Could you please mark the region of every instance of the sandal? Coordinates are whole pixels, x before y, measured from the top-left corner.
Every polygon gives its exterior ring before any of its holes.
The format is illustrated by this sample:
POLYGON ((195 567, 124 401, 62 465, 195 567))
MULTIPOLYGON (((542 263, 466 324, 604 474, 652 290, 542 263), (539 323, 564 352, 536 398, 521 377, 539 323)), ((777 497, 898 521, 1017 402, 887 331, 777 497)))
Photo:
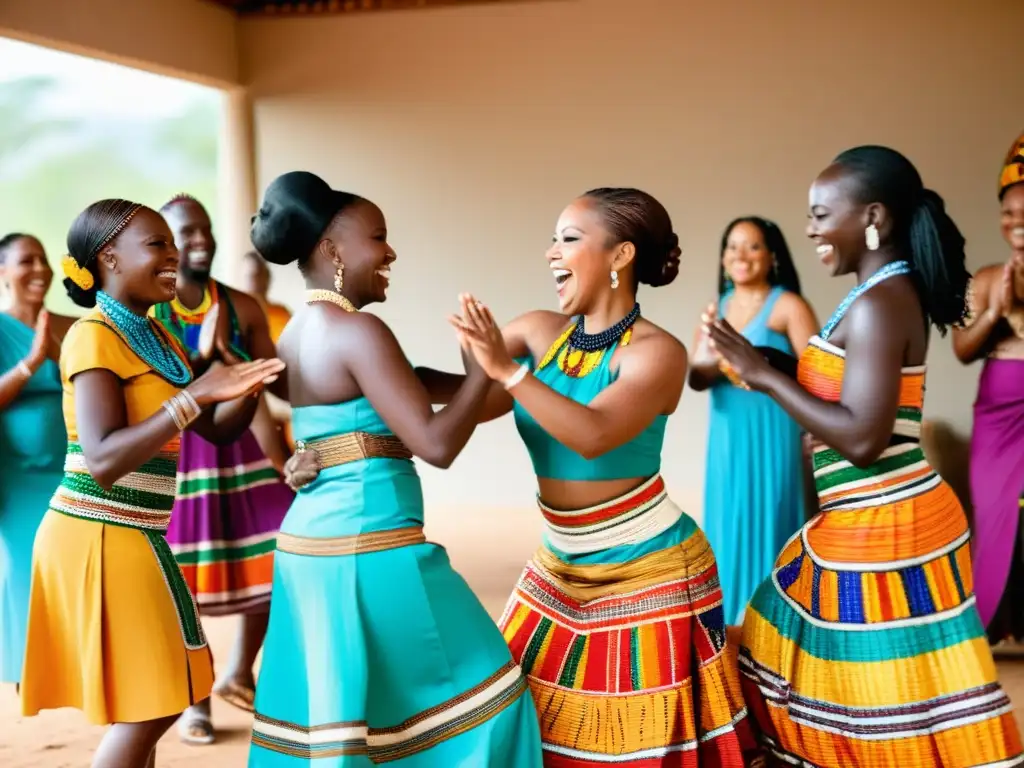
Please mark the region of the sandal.
POLYGON ((242 685, 230 679, 214 687, 213 693, 227 703, 239 709, 250 713, 254 713, 254 705, 255 691, 247 686, 242 685))
POLYGON ((182 714, 178 721, 178 731, 180 740, 187 745, 202 746, 213 744, 215 740, 215 732, 210 719, 206 714, 189 709, 182 714))

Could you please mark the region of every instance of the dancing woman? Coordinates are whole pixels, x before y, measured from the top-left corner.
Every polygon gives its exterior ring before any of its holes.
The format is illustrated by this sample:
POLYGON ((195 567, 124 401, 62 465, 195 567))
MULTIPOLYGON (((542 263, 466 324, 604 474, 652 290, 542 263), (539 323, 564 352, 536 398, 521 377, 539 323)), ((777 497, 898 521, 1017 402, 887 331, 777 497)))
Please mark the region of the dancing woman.
MULTIPOLYGON (((735 386, 720 369, 720 359, 709 348, 707 334, 698 326, 688 383, 695 390, 711 389, 704 499, 704 523, 708 539, 717 557, 726 624, 741 624, 746 605, 761 581, 770 573, 775 556, 792 534, 806 521, 803 489, 804 467, 799 425, 767 395, 735 386)), ((815 315, 801 293, 800 283, 785 237, 775 223, 753 215, 733 220, 722 235, 718 283, 718 300, 708 308, 708 315, 724 317, 754 345, 792 357, 801 354, 816 327, 815 315)))
MULTIPOLYGON (((543 543, 521 577, 499 623, 514 656, 528 675, 540 722, 546 765, 741 766, 751 741, 737 674, 727 661, 721 595, 714 556, 701 530, 668 498, 660 471, 665 421, 678 405, 686 377, 687 355, 682 343, 642 316, 635 296, 640 282, 657 287, 672 282, 678 271, 680 249, 667 212, 656 199, 636 189, 603 189, 589 191, 562 211, 546 260, 556 282, 561 312, 534 311, 519 317, 500 332, 487 308, 469 297, 460 318, 451 318, 493 383, 486 418, 514 410, 517 427, 531 456, 539 488, 538 504, 546 525, 543 543)), ((458 377, 425 370, 437 401, 446 400, 458 377)))
POLYGON ((17 233, 0 238, 0 270, 11 304, 0 316, 0 458, 0 570, 0 682, 19 684, 21 678, 32 566, 31 559, 34 538, 50 498, 62 479, 67 440, 61 410, 61 386, 57 361, 61 342, 74 319, 48 313, 43 304, 54 275, 40 241, 29 235, 17 233))
POLYGON ((111 724, 93 759, 93 768, 138 768, 155 765, 155 743, 186 707, 209 696, 212 680, 211 659, 194 602, 164 537, 175 493, 175 473, 180 431, 189 427, 217 441, 232 440, 249 425, 261 386, 272 381, 284 366, 277 360, 214 367, 194 382, 184 349, 146 313, 152 306, 174 297, 178 255, 165 220, 149 208, 123 200, 104 200, 90 206, 72 223, 63 264, 67 293, 77 305, 91 309, 66 334, 60 361, 67 446, 64 476, 36 535, 22 692, 22 712, 31 716, 46 708, 80 708, 92 724, 111 724))
POLYGON ((999 184, 1002 232, 1011 252, 1006 263, 986 266, 975 274, 969 293, 970 311, 963 329, 954 329, 953 344, 957 356, 965 365, 984 358, 975 404, 971 444, 970 478, 974 518, 972 524, 976 589, 979 613, 993 644, 1011 638, 1024 641, 1024 554, 1020 533, 1021 515, 1024 510, 1024 134, 1016 140, 1005 161, 999 184))
POLYGON ((716 349, 748 386, 771 396, 814 438, 814 470, 821 511, 783 548, 772 574, 753 595, 744 621, 741 660, 746 698, 760 728, 762 743, 780 765, 866 767, 889 766, 1020 766, 1024 757, 1010 702, 996 680, 996 670, 975 605, 967 520, 955 495, 929 465, 919 443, 929 322, 941 331, 963 319, 968 275, 964 265, 964 240, 937 193, 925 188, 915 167, 901 154, 884 147, 859 147, 841 154, 811 185, 809 235, 832 275, 856 274, 858 282, 801 356, 797 381, 776 369, 723 319, 714 320, 708 329, 716 349))
POLYGON ((283 523, 277 542, 270 620, 256 694, 256 712, 249 766, 280 768, 314 761, 322 768, 390 763, 411 768, 442 766, 540 767, 541 750, 534 710, 523 675, 484 608, 450 564, 444 549, 424 539, 422 489, 411 456, 447 467, 472 435, 490 382, 476 366, 448 406, 436 413, 389 328, 361 307, 385 300, 395 254, 388 244, 384 214, 368 200, 332 189, 310 172, 284 174, 269 186, 252 228, 252 242, 263 256, 277 265, 297 262, 307 285, 306 304, 288 324, 280 340, 281 355, 293 368, 287 380, 294 430, 304 456, 313 457, 321 475, 298 494, 283 523))

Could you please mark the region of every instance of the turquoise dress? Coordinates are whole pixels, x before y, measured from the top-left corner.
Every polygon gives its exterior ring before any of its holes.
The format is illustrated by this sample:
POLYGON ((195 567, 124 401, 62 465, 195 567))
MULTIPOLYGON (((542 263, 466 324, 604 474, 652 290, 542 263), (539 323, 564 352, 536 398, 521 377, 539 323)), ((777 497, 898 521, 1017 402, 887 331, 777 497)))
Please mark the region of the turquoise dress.
MULTIPOLYGON (((724 613, 727 624, 741 624, 745 609, 756 588, 770 575, 777 554, 805 520, 800 428, 776 402, 766 394, 740 389, 721 379, 711 388, 711 414, 708 438, 704 506, 704 528, 716 556, 724 599, 724 613)), ((784 289, 778 285, 772 289, 759 312, 741 332, 753 345, 771 347, 791 355, 795 353, 786 336, 768 328, 768 318, 784 289)), ((722 297, 719 316, 723 316, 732 296, 731 291, 722 297)))
MULTIPOLYGON (((0 411, 0 682, 19 683, 21 678, 31 579, 32 553, 36 531, 63 476, 67 439, 62 411, 61 385, 58 365, 48 358, 23 388, 15 400, 0 411)), ((34 337, 34 330, 8 315, 0 313, 0 374, 13 368, 29 353, 34 337)))
MULTIPOLYGON (((388 763, 409 768, 477 766, 496 768, 540 768, 541 752, 536 712, 523 676, 494 623, 462 578, 452 568, 444 548, 432 543, 414 543, 378 551, 311 556, 287 551, 289 540, 313 541, 321 550, 344 537, 378 537, 423 526, 422 486, 412 460, 369 458, 326 468, 298 493, 282 525, 274 563, 273 596, 255 702, 256 712, 249 763, 252 768, 286 768, 314 761, 317 768, 350 768, 388 763)), ((366 398, 341 403, 293 408, 292 416, 295 438, 308 442, 349 433, 392 434, 366 398)))

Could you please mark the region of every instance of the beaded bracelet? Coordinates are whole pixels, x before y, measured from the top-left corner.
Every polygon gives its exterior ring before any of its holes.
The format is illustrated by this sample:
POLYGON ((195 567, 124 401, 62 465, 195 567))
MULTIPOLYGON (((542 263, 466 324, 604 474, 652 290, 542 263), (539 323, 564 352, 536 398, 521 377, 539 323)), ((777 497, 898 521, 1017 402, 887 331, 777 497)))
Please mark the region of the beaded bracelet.
POLYGON ((748 384, 742 380, 730 363, 723 357, 719 362, 719 369, 733 385, 745 390, 751 390, 748 384))
POLYGON ((169 414, 179 430, 183 431, 198 418, 202 411, 195 399, 187 390, 182 390, 164 402, 162 406, 169 414))

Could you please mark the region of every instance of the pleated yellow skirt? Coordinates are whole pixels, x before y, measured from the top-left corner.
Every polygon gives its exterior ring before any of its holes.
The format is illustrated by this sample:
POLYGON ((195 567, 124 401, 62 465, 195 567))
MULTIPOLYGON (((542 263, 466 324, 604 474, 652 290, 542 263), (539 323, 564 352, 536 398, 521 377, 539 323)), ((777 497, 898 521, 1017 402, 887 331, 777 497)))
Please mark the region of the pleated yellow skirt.
POLYGON ((139 722, 176 714, 210 695, 213 680, 212 661, 208 646, 188 648, 173 593, 149 537, 141 530, 67 516, 51 510, 45 516, 35 539, 25 661, 21 687, 22 713, 31 716, 44 709, 72 707, 82 710, 91 723, 139 722))

